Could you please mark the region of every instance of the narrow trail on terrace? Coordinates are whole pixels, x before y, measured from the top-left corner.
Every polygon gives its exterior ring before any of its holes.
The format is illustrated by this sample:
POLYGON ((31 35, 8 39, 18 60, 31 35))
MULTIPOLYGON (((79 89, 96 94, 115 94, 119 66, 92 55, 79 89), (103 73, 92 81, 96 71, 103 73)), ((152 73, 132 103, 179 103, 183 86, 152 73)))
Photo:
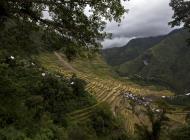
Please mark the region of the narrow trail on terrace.
POLYGON ((77 70, 67 62, 66 62, 60 54, 56 52, 53 53, 57 56, 57 57, 63 66, 72 71, 76 73, 80 72, 77 70))
MULTIPOLYGON (((63 67, 68 70, 72 71, 74 73, 78 74, 79 78, 83 79, 84 80, 88 83, 86 87, 86 90, 97 99, 97 104, 96 104, 92 106, 88 107, 78 110, 72 112, 67 114, 70 121, 83 121, 87 120, 92 116, 94 111, 96 108, 97 107, 103 103, 106 103, 111 106, 111 110, 113 113, 113 114, 117 116, 119 109, 119 108, 116 107, 119 106, 121 100, 121 96, 118 96, 123 92, 128 90, 128 88, 126 86, 121 83, 119 83, 107 80, 105 81, 101 79, 93 77, 90 76, 90 75, 83 73, 82 73, 74 68, 74 67, 64 60, 64 56, 60 53, 56 52, 54 52, 54 54, 58 59, 63 67)), ((125 126, 128 127, 125 129, 131 133, 135 132, 134 131, 134 126, 128 121, 125 126)), ((130 117, 131 119, 129 120, 133 122, 133 119, 130 117)))
MULTIPOLYGON (((97 104, 78 110, 72 112, 67 114, 70 121, 85 121, 89 119, 93 114, 93 113, 96 108, 97 107, 103 103, 107 103, 111 108, 111 110, 115 116, 119 115, 123 115, 126 119, 125 124, 127 131, 131 134, 133 134, 135 129, 135 124, 139 122, 138 118, 134 118, 134 114, 130 113, 129 114, 130 110, 124 108, 125 104, 121 103, 124 96, 120 96, 125 94, 122 93, 125 93, 129 91, 134 94, 133 95, 133 99, 134 98, 140 94, 141 97, 146 96, 146 94, 141 94, 144 92, 142 91, 147 92, 147 90, 136 89, 135 87, 131 87, 130 85, 125 84, 122 82, 107 79, 103 79, 95 77, 86 73, 81 72, 76 69, 64 59, 64 55, 60 53, 56 52, 54 52, 54 54, 57 58, 62 66, 67 70, 71 71, 73 73, 77 74, 78 77, 86 81, 87 82, 86 89, 89 93, 97 99, 97 104)), ((182 112, 176 112, 176 114, 183 115, 182 112)), ((64 69, 63 71, 60 73, 64 73, 64 69)), ((67 75, 71 76, 70 74, 67 75)))

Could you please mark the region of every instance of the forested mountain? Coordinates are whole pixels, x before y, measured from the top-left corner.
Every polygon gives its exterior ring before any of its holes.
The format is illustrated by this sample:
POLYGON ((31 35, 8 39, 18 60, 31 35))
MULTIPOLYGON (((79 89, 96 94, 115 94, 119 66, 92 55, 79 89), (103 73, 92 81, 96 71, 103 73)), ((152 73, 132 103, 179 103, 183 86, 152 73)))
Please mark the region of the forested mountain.
POLYGON ((163 84, 170 87, 175 90, 179 93, 186 93, 190 91, 189 85, 190 85, 190 57, 190 49, 187 44, 186 40, 190 35, 187 30, 183 29, 175 30, 167 35, 160 37, 140 39, 143 40, 138 48, 130 45, 134 42, 139 40, 139 39, 133 40, 125 46, 121 48, 108 49, 103 51, 104 56, 108 63, 113 65, 117 72, 122 76, 126 76, 146 80, 163 84), (136 52, 135 58, 130 56, 131 52, 136 52), (125 62, 121 61, 116 61, 120 59, 123 60, 125 59, 125 62), (151 43, 147 43, 148 40, 155 43, 151 43), (115 53, 108 53, 114 50, 115 53), (141 47, 145 45, 147 47, 141 47), (157 41, 155 42, 155 38, 157 41), (108 59, 112 57, 112 59, 108 59), (114 60, 114 58, 118 58, 114 60))
POLYGON ((134 59, 140 55, 142 53, 148 49, 152 47, 156 44, 160 42, 164 37, 165 36, 159 36, 157 37, 141 38, 133 39, 127 44, 125 46, 116 48, 105 49, 102 51, 103 55, 109 65, 116 66, 126 62, 134 59))

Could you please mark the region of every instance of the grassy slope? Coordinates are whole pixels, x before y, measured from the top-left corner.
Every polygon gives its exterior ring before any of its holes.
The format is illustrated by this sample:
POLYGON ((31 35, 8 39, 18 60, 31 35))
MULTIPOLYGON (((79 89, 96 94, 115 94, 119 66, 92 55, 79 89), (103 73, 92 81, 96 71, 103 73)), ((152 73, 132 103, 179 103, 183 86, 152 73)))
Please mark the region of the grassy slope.
MULTIPOLYGON (((78 75, 86 75, 92 77, 96 79, 97 78, 106 83, 107 82, 113 81, 114 83, 123 84, 130 87, 132 89, 139 92, 136 94, 151 95, 162 96, 163 94, 166 95, 173 95, 173 93, 165 89, 156 87, 157 86, 141 86, 130 81, 122 78, 116 75, 111 69, 105 62, 102 57, 97 56, 97 57, 94 58, 90 60, 86 60, 85 58, 80 58, 74 59, 76 60, 68 63, 74 68, 79 71, 80 74, 78 75)), ((57 71, 61 69, 62 70, 66 73, 76 73, 66 68, 68 67, 64 67, 55 55, 51 53, 42 53, 38 58, 39 62, 46 68, 53 71, 57 71)), ((67 59, 65 58, 64 58, 65 60, 67 59)))
POLYGON ((161 41, 166 36, 158 36, 158 37, 140 38, 131 40, 128 44, 122 47, 116 48, 106 49, 102 51, 103 55, 107 62, 109 64, 113 66, 117 66, 127 61, 133 60, 145 51, 161 41))
MULTIPOLYGON (((72 114, 78 114, 76 115, 71 115, 71 120, 83 121, 87 119, 91 116, 94 109, 103 101, 105 100, 101 99, 99 100, 99 96, 105 97, 108 95, 105 95, 111 93, 114 88, 119 85, 128 87, 130 87, 126 89, 132 90, 135 94, 139 94, 143 96, 150 95, 156 95, 160 96, 164 95, 168 96, 173 94, 173 93, 167 90, 158 89, 156 86, 142 86, 135 84, 132 82, 127 80, 126 82, 125 82, 119 78, 114 78, 116 77, 112 76, 112 72, 107 66, 101 58, 97 58, 92 60, 85 61, 81 58, 69 63, 74 68, 79 71, 81 71, 77 75, 81 78, 83 78, 83 76, 87 76, 87 91, 91 92, 91 94, 95 96, 93 97, 98 97, 97 100, 98 100, 98 104, 89 108, 85 108, 81 110, 78 110, 72 114), (107 93, 101 94, 105 91, 107 91, 107 93)), ((126 109, 126 105, 122 103, 122 100, 121 100, 113 95, 106 100, 111 107, 112 111, 116 109, 115 105, 117 108, 116 112, 123 116, 127 129, 130 134, 133 134, 135 130, 134 128, 136 123, 140 122, 139 121, 138 119, 130 110, 126 109), (115 102, 110 101, 114 98, 115 102)), ((45 67, 53 71, 58 71, 56 70, 66 73, 72 73, 70 70, 63 66, 55 55, 51 53, 42 53, 38 58, 38 59, 43 65, 45 67)), ((172 126, 175 126, 184 124, 184 122, 185 114, 179 115, 177 114, 173 114, 168 116, 171 120, 170 122, 172 126)), ((146 121, 146 116, 145 119, 146 121)))
POLYGON ((186 39, 189 35, 189 33, 183 30, 184 31, 177 32, 168 36, 162 41, 161 42, 145 52, 135 59, 127 62, 119 66, 117 70, 121 75, 126 76, 137 75, 143 78, 150 80, 159 82, 164 83, 176 90, 177 92, 181 93, 188 92, 190 91, 189 87, 190 83, 190 60, 189 62, 190 56, 190 48, 188 48, 186 43, 185 41, 186 39), (147 67, 143 62, 144 60, 148 61, 149 65, 147 67))
MULTIPOLYGON (((90 60, 84 61, 84 59, 83 58, 79 58, 74 61, 69 63, 77 72, 76 73, 78 77, 87 81, 87 91, 91 93, 98 100, 98 104, 105 102, 109 104, 113 112, 121 114, 125 118, 126 122, 126 126, 129 131, 129 133, 133 133, 134 131, 135 123, 138 123, 138 119, 128 110, 122 102, 122 96, 117 96, 120 94, 125 91, 130 91, 134 94, 136 94, 142 96, 168 96, 173 95, 173 93, 167 90, 158 90, 157 87, 153 86, 142 86, 135 84, 130 81, 125 80, 125 81, 115 76, 101 57, 97 56, 96 58, 90 60)), ((75 73, 67 67, 60 63, 60 60, 54 55, 56 54, 48 53, 42 53, 38 58, 38 59, 43 66, 51 71, 59 71, 62 73, 75 73)), ((71 120, 83 121, 85 120, 90 116, 94 109, 94 107, 93 107, 89 109, 79 110, 77 111, 77 115, 71 116, 71 120)), ((65 61, 66 59, 62 54, 62 57, 65 61)))
POLYGON ((111 69, 106 63, 100 55, 97 56, 91 59, 87 59, 83 58, 77 59, 75 61, 71 62, 71 66, 72 64, 75 68, 84 73, 90 73, 98 76, 99 77, 104 78, 108 78, 112 76, 115 76, 116 78, 116 72, 115 74, 113 70, 111 70, 111 69))

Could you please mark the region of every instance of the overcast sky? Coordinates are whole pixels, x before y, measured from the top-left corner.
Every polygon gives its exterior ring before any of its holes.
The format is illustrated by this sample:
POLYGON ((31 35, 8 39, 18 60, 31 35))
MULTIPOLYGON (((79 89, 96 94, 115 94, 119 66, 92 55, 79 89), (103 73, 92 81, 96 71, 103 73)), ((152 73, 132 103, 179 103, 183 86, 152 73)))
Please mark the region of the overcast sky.
POLYGON ((172 9, 169 6, 169 1, 171 0, 130 0, 129 2, 125 2, 125 6, 128 10, 129 8, 129 13, 125 14, 125 18, 122 21, 120 26, 118 28, 118 23, 112 22, 107 24, 106 31, 109 32, 113 33, 113 36, 111 40, 106 39, 102 44, 105 48, 115 47, 119 47, 124 45, 130 40, 133 38, 143 37, 154 36, 165 34, 166 34, 172 30, 173 30, 168 24, 169 20, 170 22, 172 17, 173 13, 172 9))

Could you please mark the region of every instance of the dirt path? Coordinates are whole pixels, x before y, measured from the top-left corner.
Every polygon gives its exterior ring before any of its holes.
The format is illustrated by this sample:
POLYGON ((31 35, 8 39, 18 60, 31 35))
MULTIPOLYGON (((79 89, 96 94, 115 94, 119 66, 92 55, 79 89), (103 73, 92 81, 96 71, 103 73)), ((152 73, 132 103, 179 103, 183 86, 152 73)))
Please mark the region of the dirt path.
POLYGON ((56 52, 54 52, 55 56, 57 56, 57 57, 63 66, 68 69, 74 72, 75 73, 79 73, 79 71, 77 70, 67 62, 66 62, 60 54, 56 52))

